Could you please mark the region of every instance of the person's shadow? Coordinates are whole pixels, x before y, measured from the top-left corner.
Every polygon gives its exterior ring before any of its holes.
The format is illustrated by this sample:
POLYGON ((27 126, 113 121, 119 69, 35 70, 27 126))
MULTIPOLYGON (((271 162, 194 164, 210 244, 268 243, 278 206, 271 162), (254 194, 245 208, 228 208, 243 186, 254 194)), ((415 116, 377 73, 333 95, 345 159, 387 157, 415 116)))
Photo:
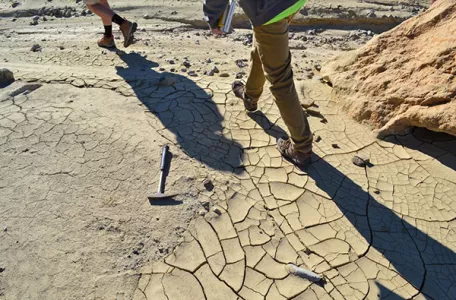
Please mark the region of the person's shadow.
POLYGON ((137 53, 128 53, 119 52, 119 57, 127 64, 127 68, 117 67, 117 74, 128 83, 136 96, 156 118, 150 118, 149 122, 159 134, 178 146, 188 155, 213 169, 238 174, 243 171, 241 157, 243 151, 241 145, 227 137, 222 126, 223 116, 220 112, 219 108, 213 100, 211 91, 200 87, 197 83, 182 75, 166 72, 160 73, 152 69, 159 65, 149 60, 137 53))
MULTIPOLYGON (((456 299, 456 253, 443 243, 456 247, 456 228, 454 223, 452 228, 441 228, 437 221, 425 222, 425 217, 412 219, 415 225, 408 221, 406 216, 402 217, 379 201, 384 192, 368 184, 367 189, 363 188, 349 177, 324 159, 314 154, 312 163, 302 170, 315 182, 316 186, 329 196, 351 224, 367 242, 369 245, 365 253, 360 254, 360 258, 364 256, 373 248, 384 257, 390 265, 383 265, 384 267, 394 271, 429 299, 443 299, 452 300, 456 299), (422 230, 430 225, 429 231, 441 237, 441 242, 435 239, 422 230)), ((268 118, 261 113, 251 117, 271 135, 275 137, 285 133, 281 128, 264 119, 268 118)), ((388 288, 380 281, 376 280, 379 299, 403 299, 393 290, 388 288)), ((375 168, 374 164, 360 169, 360 172, 365 173, 368 179, 368 168, 375 168)), ((383 258, 381 264, 385 263, 383 258)))

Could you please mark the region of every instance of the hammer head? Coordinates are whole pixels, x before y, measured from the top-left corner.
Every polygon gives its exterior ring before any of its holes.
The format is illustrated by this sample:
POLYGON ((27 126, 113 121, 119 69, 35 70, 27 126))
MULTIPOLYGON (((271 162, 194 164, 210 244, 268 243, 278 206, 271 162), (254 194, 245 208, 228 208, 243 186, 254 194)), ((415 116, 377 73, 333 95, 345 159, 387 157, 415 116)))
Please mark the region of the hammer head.
POLYGON ((148 199, 152 201, 153 200, 167 199, 172 198, 178 195, 176 194, 167 194, 161 193, 158 193, 148 196, 148 199))

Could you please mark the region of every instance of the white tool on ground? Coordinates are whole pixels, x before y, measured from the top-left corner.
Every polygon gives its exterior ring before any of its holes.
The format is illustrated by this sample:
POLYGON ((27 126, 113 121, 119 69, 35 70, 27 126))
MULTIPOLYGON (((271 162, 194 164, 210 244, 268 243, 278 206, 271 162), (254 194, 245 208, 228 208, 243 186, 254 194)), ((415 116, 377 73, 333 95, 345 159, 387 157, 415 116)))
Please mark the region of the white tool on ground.
POLYGON ((317 274, 311 271, 297 266, 292 264, 287 264, 286 267, 287 271, 290 273, 305 279, 307 279, 313 282, 318 283, 322 281, 323 280, 323 276, 317 274))

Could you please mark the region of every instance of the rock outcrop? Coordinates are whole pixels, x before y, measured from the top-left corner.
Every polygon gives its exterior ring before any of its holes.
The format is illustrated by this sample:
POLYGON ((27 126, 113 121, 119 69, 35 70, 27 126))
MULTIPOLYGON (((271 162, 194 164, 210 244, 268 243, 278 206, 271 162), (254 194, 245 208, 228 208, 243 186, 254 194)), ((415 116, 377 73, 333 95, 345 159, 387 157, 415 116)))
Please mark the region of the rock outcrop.
POLYGON ((434 131, 447 133, 456 136, 456 17, 456 7, 453 1, 439 0, 429 10, 418 16, 408 20, 392 30, 376 37, 363 47, 350 53, 337 57, 323 66, 323 75, 333 86, 333 96, 340 102, 348 114, 360 122, 367 122, 377 129, 380 137, 391 134, 402 134, 412 127, 424 127, 434 131))

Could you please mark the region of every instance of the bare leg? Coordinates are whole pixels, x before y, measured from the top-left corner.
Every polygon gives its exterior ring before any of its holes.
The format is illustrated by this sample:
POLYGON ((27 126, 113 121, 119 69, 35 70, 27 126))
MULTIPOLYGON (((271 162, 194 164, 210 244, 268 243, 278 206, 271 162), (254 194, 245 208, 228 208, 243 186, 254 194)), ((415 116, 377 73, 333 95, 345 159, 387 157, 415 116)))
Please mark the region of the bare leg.
POLYGON ((90 11, 97 15, 102 19, 103 25, 108 26, 112 25, 112 19, 115 13, 112 11, 107 0, 101 0, 99 4, 87 5, 90 11))

